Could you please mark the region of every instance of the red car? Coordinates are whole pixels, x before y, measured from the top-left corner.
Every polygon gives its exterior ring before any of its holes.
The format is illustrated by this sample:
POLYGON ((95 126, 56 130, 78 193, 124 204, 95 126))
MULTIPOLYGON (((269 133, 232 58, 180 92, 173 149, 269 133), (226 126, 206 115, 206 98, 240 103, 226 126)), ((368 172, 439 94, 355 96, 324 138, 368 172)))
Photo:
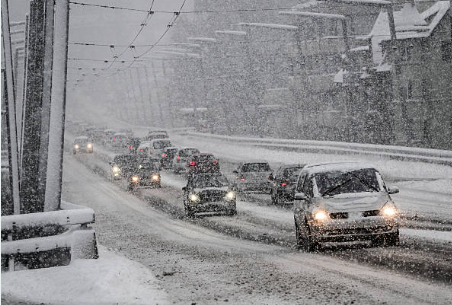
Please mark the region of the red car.
POLYGON ((190 173, 211 173, 218 172, 220 171, 220 167, 218 159, 217 160, 213 154, 205 153, 198 153, 200 154, 195 154, 191 156, 190 160, 187 163, 187 172, 190 173))

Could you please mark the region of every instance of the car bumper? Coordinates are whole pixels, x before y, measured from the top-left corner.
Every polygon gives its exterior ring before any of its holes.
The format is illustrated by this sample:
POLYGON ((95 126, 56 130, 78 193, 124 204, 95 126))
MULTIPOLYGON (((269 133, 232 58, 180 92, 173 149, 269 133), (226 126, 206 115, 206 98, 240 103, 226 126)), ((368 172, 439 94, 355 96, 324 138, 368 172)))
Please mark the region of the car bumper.
POLYGON ((356 219, 352 221, 348 220, 331 220, 324 223, 319 223, 314 221, 310 222, 310 229, 311 237, 314 242, 339 242, 367 240, 370 240, 378 236, 398 232, 399 226, 398 221, 394 219, 392 220, 388 220, 381 217, 374 219, 356 219))
POLYGON ((194 212, 213 212, 224 211, 235 210, 236 208, 236 202, 234 201, 229 201, 223 200, 221 201, 210 202, 198 203, 191 203, 191 201, 188 205, 190 209, 194 212))

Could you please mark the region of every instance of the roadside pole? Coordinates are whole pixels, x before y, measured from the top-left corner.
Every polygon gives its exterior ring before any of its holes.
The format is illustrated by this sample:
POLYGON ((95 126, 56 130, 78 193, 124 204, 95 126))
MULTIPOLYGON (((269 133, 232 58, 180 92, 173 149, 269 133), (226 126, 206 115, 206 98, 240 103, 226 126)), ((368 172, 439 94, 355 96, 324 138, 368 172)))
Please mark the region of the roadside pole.
POLYGON ((39 200, 44 203, 45 195, 48 157, 49 137, 50 114, 51 106, 52 71, 53 61, 53 51, 54 29, 54 0, 45 0, 44 48, 43 67, 43 75, 42 96, 40 136, 41 136, 39 155, 39 167, 38 188, 39 200))
POLYGON ((20 186, 21 209, 23 213, 43 212, 43 203, 38 193, 39 177, 39 153, 41 138, 41 117, 42 95, 43 76, 44 40, 43 32, 44 22, 44 0, 34 0, 30 2, 30 13, 29 24, 27 78, 27 97, 23 122, 24 126, 20 186))
POLYGON ((2 33, 5 68, 5 79, 6 85, 4 88, 5 102, 8 119, 7 125, 8 127, 8 152, 9 156, 10 180, 13 202, 13 206, 14 214, 20 214, 19 178, 18 161, 17 129, 16 120, 15 100, 14 91, 14 82, 13 67, 12 50, 10 32, 8 0, 2 0, 1 4, 2 8, 1 12, 2 22, 2 33))
POLYGON ((69 20, 69 0, 57 0, 55 6, 55 20, 53 52, 53 69, 51 93, 50 124, 47 171, 47 182, 45 190, 45 202, 44 211, 56 211, 60 206, 61 198, 63 163, 64 137, 66 98, 67 70, 68 50, 69 20))

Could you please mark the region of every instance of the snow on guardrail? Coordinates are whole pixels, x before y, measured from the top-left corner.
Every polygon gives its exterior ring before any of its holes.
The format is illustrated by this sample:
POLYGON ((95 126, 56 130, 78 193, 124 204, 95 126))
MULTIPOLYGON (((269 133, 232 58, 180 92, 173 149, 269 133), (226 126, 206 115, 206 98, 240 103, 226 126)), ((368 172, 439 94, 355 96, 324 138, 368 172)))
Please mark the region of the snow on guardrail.
MULTIPOLYGON (((95 222, 95 214, 92 209, 62 201, 62 210, 56 211, 37 213, 3 216, 1 218, 2 241, 1 242, 2 270, 7 269, 11 271, 15 270, 16 264, 16 259, 32 255, 39 256, 39 254, 54 250, 71 251, 66 255, 73 259, 94 259, 98 258, 97 244, 94 228, 87 226, 95 222), (64 232, 60 234, 55 229, 54 235, 39 237, 34 236, 30 238, 28 235, 37 235, 28 232, 39 232, 43 231, 52 226, 60 226, 65 228, 64 232)), ((53 259, 43 254, 43 259, 53 259)))
POLYGON ((239 143, 270 148, 277 148, 294 150, 302 152, 309 152, 343 154, 353 154, 374 156, 385 157, 389 159, 396 159, 410 161, 415 161, 439 164, 452 166, 452 151, 444 150, 384 145, 367 144, 327 141, 301 140, 259 138, 219 135, 211 134, 180 130, 182 131, 175 131, 182 135, 201 138, 219 140, 234 143, 239 143))

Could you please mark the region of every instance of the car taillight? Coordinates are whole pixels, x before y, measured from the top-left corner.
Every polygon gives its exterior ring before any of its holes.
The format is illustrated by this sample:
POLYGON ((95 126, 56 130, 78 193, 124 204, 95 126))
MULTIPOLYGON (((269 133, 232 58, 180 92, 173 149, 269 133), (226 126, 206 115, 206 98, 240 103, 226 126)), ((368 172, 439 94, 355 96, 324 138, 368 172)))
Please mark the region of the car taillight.
POLYGON ((168 157, 167 156, 167 154, 165 152, 163 155, 162 153, 162 158, 168 157))
POLYGON ((214 160, 213 163, 215 165, 219 164, 218 163, 218 160, 214 160))
POLYGON ((182 157, 178 156, 177 155, 177 159, 180 159, 182 157))
POLYGON ((153 150, 154 149, 150 149, 148 150, 152 152, 153 150))
POLYGON ((281 186, 287 186, 288 183, 287 182, 283 182, 282 181, 281 186))
POLYGON ((115 141, 115 137, 113 137, 113 141, 115 141))
POLYGON ((143 148, 142 150, 141 148, 140 152, 144 152, 143 148))
POLYGON ((127 137, 127 140, 129 140, 129 137, 127 137))
POLYGON ((192 166, 193 166, 197 163, 194 161, 190 161, 189 165, 190 164, 192 166))
POLYGON ((239 180, 244 181, 245 181, 245 178, 242 178, 239 180))
POLYGON ((130 150, 134 149, 133 148, 132 144, 130 147, 130 150))
POLYGON ((165 139, 168 139, 168 137, 165 137, 165 139))

